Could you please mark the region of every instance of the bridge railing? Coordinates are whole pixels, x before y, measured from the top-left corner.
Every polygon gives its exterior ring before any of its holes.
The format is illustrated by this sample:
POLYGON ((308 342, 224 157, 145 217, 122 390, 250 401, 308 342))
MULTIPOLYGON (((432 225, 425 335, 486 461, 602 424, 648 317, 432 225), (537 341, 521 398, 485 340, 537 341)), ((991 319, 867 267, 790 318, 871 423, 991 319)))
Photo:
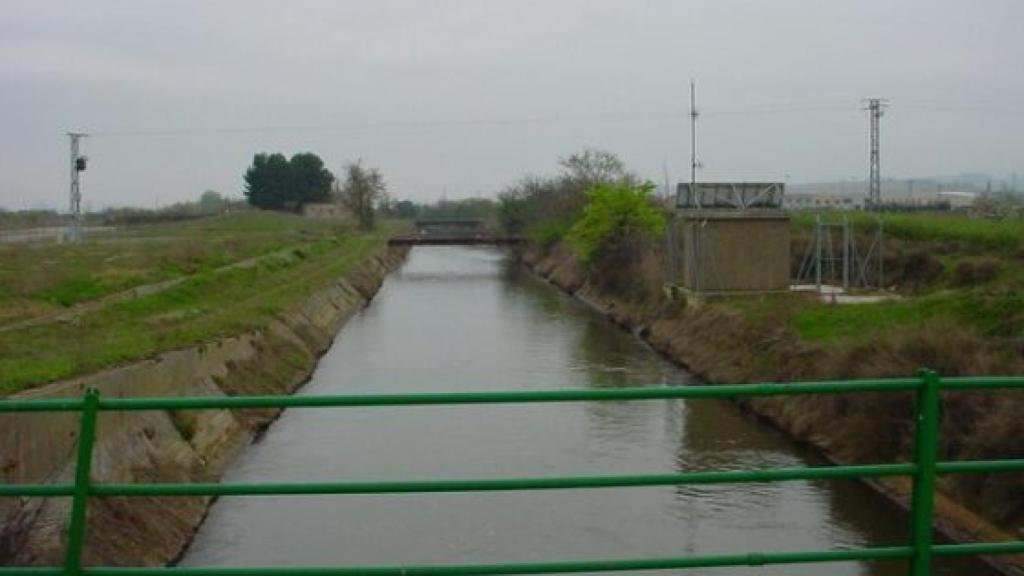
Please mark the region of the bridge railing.
POLYGON ((1024 459, 938 462, 937 455, 942 391, 1024 388, 1024 377, 941 378, 934 371, 924 370, 915 378, 818 382, 606 389, 368 395, 104 398, 94 389, 88 390, 82 399, 0 399, 0 412, 50 412, 73 411, 81 413, 75 477, 72 484, 0 484, 0 497, 71 497, 65 564, 59 567, 0 567, 0 576, 88 575, 93 576, 357 576, 414 576, 527 574, 651 570, 839 562, 869 560, 910 560, 910 576, 930 575, 933 556, 995 555, 1024 553, 1024 541, 933 544, 933 516, 936 475, 946 474, 1024 472, 1024 459), (900 463, 598 476, 500 478, 496 479, 436 479, 379 482, 251 483, 157 483, 135 484, 94 483, 90 476, 97 417, 101 412, 153 410, 400 406, 734 398, 810 394, 846 394, 867 392, 915 392, 916 398, 914 461, 900 463), (158 496, 321 495, 578 489, 732 483, 757 483, 798 480, 881 477, 910 475, 912 482, 910 541, 886 546, 809 551, 765 552, 649 558, 588 559, 525 563, 314 567, 83 567, 82 559, 87 524, 86 513, 89 498, 158 496))

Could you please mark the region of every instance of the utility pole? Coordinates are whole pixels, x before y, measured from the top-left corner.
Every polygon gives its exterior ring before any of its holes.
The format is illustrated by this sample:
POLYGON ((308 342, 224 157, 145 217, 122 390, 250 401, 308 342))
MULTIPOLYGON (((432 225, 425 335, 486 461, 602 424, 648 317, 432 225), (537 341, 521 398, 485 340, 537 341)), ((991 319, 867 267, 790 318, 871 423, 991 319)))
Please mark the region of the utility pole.
POLYGON ((70 146, 70 172, 71 176, 69 209, 71 222, 67 232, 67 239, 75 244, 81 240, 82 234, 81 195, 80 186, 80 172, 85 171, 87 166, 87 157, 80 154, 80 139, 89 135, 82 133, 69 132, 70 146))
POLYGON ((665 202, 667 203, 671 200, 671 195, 669 179, 669 174, 667 166, 667 162, 664 158, 662 163, 664 184, 663 185, 663 194, 665 202))
POLYGON ((867 99, 870 116, 870 172, 868 202, 872 210, 881 210, 881 186, 880 163, 880 119, 887 104, 886 99, 876 98, 867 99))
POLYGON ((669 210, 669 218, 665 236, 666 244, 666 266, 665 270, 666 276, 666 283, 670 285, 675 285, 677 281, 676 277, 677 257, 677 242, 675 238, 675 219, 678 206, 678 196, 673 199, 670 192, 669 174, 667 166, 667 162, 663 160, 664 194, 664 199, 666 206, 669 210))

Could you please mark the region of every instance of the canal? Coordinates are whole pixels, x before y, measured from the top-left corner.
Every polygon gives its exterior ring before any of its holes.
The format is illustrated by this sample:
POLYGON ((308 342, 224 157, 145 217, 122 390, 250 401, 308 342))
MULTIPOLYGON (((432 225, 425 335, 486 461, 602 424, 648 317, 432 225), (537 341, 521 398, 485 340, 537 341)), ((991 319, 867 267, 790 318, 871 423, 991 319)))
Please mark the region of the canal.
MULTIPOLYGON (((866 488, 849 481, 795 481, 786 483, 536 492, 221 498, 214 506, 181 564, 233 566, 477 563, 819 549, 904 543, 906 518, 866 488)), ((229 469, 226 482, 402 480, 434 478, 619 474, 815 465, 822 461, 722 400, 289 410, 229 469)), ((416 248, 402 268, 388 278, 375 300, 343 329, 301 394, 370 393, 689 385, 691 377, 600 316, 513 264, 499 250, 474 248, 416 248)), ((902 562, 693 570, 685 574, 802 575, 905 574, 902 562)), ((961 564, 943 566, 941 574, 980 573, 961 564)))

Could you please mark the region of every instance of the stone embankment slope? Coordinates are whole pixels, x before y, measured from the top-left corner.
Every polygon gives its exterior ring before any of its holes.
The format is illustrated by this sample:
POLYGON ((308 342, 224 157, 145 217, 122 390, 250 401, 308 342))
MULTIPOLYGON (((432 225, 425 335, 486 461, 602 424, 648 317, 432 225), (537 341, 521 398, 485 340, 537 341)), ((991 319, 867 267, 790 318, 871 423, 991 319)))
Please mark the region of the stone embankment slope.
MULTIPOLYGON (((45 386, 18 394, 18 398, 55 398, 81 395, 86 388, 95 387, 105 397, 276 394, 291 394, 305 382, 345 321, 368 304, 389 272, 401 264, 408 249, 390 248, 378 251, 336 282, 314 293, 307 301, 258 330, 188 348, 166 352, 150 359, 45 386)), ((94 455, 93 481, 104 483, 161 482, 218 482, 228 462, 277 416, 278 410, 154 411, 100 414, 94 455)), ((212 499, 204 497, 91 498, 88 511, 88 536, 84 562, 88 565, 160 566, 174 560, 184 551, 204 517, 212 499)), ((66 483, 72 480, 78 421, 76 413, 26 414, 0 415, 0 478, 7 483, 66 483)), ((69 498, 0 500, 0 565, 60 565, 63 560, 67 516, 70 504, 69 498)))

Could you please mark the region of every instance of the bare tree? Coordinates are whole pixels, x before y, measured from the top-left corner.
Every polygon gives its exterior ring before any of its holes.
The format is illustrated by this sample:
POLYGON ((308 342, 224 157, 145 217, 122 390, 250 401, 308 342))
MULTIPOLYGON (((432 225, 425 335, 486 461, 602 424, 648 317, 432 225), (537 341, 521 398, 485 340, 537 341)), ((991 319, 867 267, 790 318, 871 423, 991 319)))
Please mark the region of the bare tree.
POLYGON ((379 203, 387 198, 386 186, 378 169, 372 168, 364 168, 360 161, 348 163, 344 168, 345 180, 338 192, 342 203, 351 210, 358 220, 362 228, 368 230, 373 228, 375 224, 375 211, 379 203))
POLYGON ((566 177, 580 188, 584 190, 596 184, 631 181, 632 177, 626 169, 624 162, 612 152, 591 148, 586 148, 582 151, 560 159, 559 164, 564 169, 566 177))

